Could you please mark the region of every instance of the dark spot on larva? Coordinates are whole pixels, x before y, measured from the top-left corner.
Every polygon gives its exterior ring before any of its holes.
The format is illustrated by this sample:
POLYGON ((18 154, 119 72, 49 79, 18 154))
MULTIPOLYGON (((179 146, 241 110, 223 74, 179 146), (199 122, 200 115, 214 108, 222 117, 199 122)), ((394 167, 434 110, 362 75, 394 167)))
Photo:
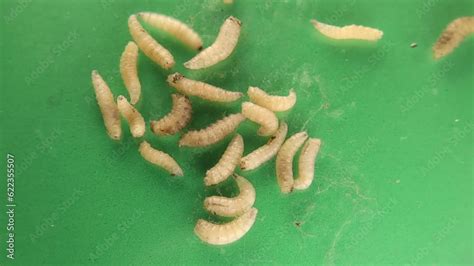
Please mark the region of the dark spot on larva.
POLYGON ((230 20, 236 23, 240 26, 242 25, 242 22, 236 18, 232 16, 228 18, 230 19, 230 20))

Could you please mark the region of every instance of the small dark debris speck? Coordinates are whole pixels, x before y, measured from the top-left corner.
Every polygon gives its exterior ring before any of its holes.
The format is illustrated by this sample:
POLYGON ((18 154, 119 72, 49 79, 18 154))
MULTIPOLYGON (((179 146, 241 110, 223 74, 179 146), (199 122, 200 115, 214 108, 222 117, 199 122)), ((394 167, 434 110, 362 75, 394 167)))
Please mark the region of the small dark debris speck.
POLYGON ((413 43, 409 46, 412 48, 416 48, 417 47, 417 43, 413 43))

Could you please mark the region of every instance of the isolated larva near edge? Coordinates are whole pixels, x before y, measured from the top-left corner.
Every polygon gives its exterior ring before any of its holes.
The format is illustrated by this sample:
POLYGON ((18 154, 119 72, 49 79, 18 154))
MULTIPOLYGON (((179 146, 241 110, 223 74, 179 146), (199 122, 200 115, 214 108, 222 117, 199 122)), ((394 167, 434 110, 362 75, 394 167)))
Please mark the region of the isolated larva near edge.
POLYGON ((93 70, 91 76, 92 82, 96 96, 96 99, 103 117, 104 124, 106 128, 108 134, 111 139, 118 140, 121 138, 122 133, 120 115, 117 105, 115 102, 114 97, 107 84, 96 70, 93 70))
POLYGON ((260 127, 257 133, 262 136, 268 136, 273 134, 277 131, 278 127, 278 119, 274 113, 266 108, 262 107, 250 102, 243 102, 242 105, 242 114, 248 119, 260 125, 260 127))
POLYGON ((382 38, 383 32, 379 29, 362 26, 356 25, 349 25, 341 27, 336 26, 323 23, 316 20, 312 18, 311 22, 316 29, 322 34, 330 38, 339 40, 346 39, 352 39, 372 41, 376 41, 382 38))
POLYGON ((171 53, 154 39, 141 25, 136 16, 137 15, 131 15, 128 21, 128 25, 130 33, 135 42, 142 51, 148 57, 156 63, 165 69, 168 69, 174 66, 175 62, 173 57, 171 53))
POLYGON ((293 135, 284 142, 277 154, 276 161, 276 171, 277 181, 279 186, 282 193, 288 193, 292 191, 294 182, 293 173, 293 159, 295 155, 298 150, 308 137, 307 132, 300 132, 293 135))
POLYGON ((174 176, 183 176, 183 172, 181 168, 177 162, 168 154, 161 151, 153 148, 147 141, 143 141, 139 147, 139 151, 142 157, 146 160, 156 165, 161 167, 167 171, 174 176))
POLYGON ((190 100, 186 96, 179 94, 172 94, 172 108, 171 112, 161 119, 157 121, 151 121, 151 128, 153 133, 159 135, 172 135, 177 133, 187 125, 191 119, 192 113, 192 108, 190 100))
POLYGON ((138 64, 137 66, 138 56, 138 47, 134 42, 130 41, 126 46, 121 56, 120 63, 120 70, 121 76, 130 96, 130 102, 133 106, 139 101, 141 92, 141 85, 138 76, 137 70, 138 64))
POLYGON ((258 167, 272 158, 276 155, 281 146, 285 140, 287 134, 288 128, 287 124, 282 121, 277 131, 270 139, 267 144, 260 147, 242 158, 240 162, 240 166, 241 170, 252 170, 258 167))
POLYGON ((433 56, 435 59, 439 59, 449 54, 470 34, 474 33, 474 17, 470 16, 471 17, 461 17, 456 19, 450 23, 448 25, 441 34, 436 42, 433 47, 433 56))
POLYGON ((140 113, 132 106, 124 96, 121 95, 117 97, 117 105, 119 110, 121 114, 128 122, 130 129, 130 131, 133 137, 138 138, 143 136, 145 132, 145 123, 144 119, 140 113))
POLYGON ((240 216, 252 207, 255 201, 256 192, 253 186, 248 180, 241 176, 235 174, 233 175, 239 189, 239 195, 235 197, 211 196, 206 198, 204 202, 204 208, 209 212, 213 214, 225 217, 233 217, 240 216))
POLYGON ((242 23, 236 17, 231 16, 226 19, 221 27, 217 37, 213 44, 185 63, 184 62, 184 66, 189 69, 200 69, 209 67, 218 63, 229 57, 235 48, 238 42, 242 23))
POLYGON ((235 167, 239 164, 244 149, 244 145, 243 138, 238 133, 230 142, 223 154, 215 166, 210 169, 206 171, 206 175, 204 179, 204 182, 206 186, 214 185, 222 182, 228 178, 234 171, 235 167))
POLYGON ((243 94, 239 92, 228 91, 223 89, 200 81, 192 80, 187 78, 183 75, 179 73, 175 73, 168 76, 167 81, 169 85, 185 95, 199 97, 206 100, 217 102, 230 102, 238 100, 243 94))
POLYGON ((249 95, 250 101, 256 104, 275 112, 279 112, 286 111, 292 108, 295 104, 297 99, 296 94, 293 89, 290 90, 288 96, 282 96, 270 95, 261 89, 257 87, 249 87, 247 94, 249 95))
POLYGON ((175 18, 161 14, 150 12, 141 12, 137 14, 142 18, 144 22, 158 29, 165 31, 191 48, 197 50, 201 50, 203 45, 200 36, 191 28, 186 24, 179 20, 175 18))
POLYGON ((245 118, 240 112, 236 114, 232 114, 227 116, 204 129, 191 131, 188 132, 182 136, 179 142, 179 146, 197 147, 201 147, 213 144, 218 142, 234 131, 245 118))
POLYGON ((321 145, 321 139, 309 138, 304 145, 300 154, 298 164, 298 177, 294 181, 293 189, 302 190, 308 188, 311 184, 314 178, 315 161, 321 145))
POLYGON ((236 218, 230 222, 223 224, 218 224, 212 223, 202 219, 198 220, 194 229, 195 234, 203 241, 210 244, 215 245, 222 245, 229 244, 238 240, 244 236, 251 228, 255 222, 258 211, 256 208, 251 208, 246 212, 239 217, 236 218))

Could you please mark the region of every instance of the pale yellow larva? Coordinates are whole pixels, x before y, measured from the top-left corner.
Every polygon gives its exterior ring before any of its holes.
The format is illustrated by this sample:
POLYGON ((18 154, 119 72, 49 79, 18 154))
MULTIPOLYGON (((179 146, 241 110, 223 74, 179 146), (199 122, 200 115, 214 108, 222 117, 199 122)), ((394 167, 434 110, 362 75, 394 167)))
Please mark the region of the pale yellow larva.
POLYGON ((238 100, 243 94, 239 92, 228 91, 218 87, 202 82, 194 80, 189 79, 179 73, 175 73, 168 76, 167 81, 169 85, 185 95, 199 97, 206 100, 217 102, 230 102, 238 100))
POLYGON ((201 219, 198 220, 194 229, 195 234, 204 242, 214 245, 222 245, 229 244, 238 240, 244 236, 251 228, 255 222, 258 211, 256 208, 251 208, 246 212, 237 218, 236 218, 230 222, 223 224, 217 224, 201 219))
POLYGON ((172 100, 173 104, 171 112, 161 119, 157 121, 151 121, 151 128, 153 133, 159 135, 172 135, 177 133, 187 125, 191 119, 192 113, 192 108, 190 100, 186 96, 179 94, 172 94, 172 100))
POLYGON ((241 176, 234 174, 235 179, 239 190, 239 195, 231 198, 219 196, 211 196, 206 198, 204 202, 204 208, 209 212, 213 214, 225 217, 233 217, 240 216, 251 208, 254 204, 256 195, 255 190, 253 186, 248 180, 241 176))
POLYGON ((280 122, 280 125, 277 131, 270 139, 267 144, 264 145, 255 150, 241 159, 240 164, 240 168, 245 171, 247 170, 251 170, 255 169, 275 156, 285 140, 287 134, 288 128, 287 124, 284 122, 280 122))
POLYGON ((266 108, 262 107, 250 102, 243 102, 242 105, 242 114, 248 119, 260 125, 261 125, 257 133, 262 136, 268 136, 273 134, 277 131, 278 127, 278 119, 274 113, 266 108))
POLYGON ((125 48, 121 56, 120 63, 120 70, 121 76, 130 96, 130 102, 133 106, 139 101, 141 92, 141 85, 138 76, 137 67, 138 67, 137 63, 138 59, 138 47, 134 42, 130 41, 125 48))
POLYGON ((132 106, 124 96, 121 95, 117 97, 117 103, 118 109, 123 117, 127 120, 130 128, 130 131, 133 137, 138 138, 143 136, 145 132, 145 123, 144 119, 140 113, 132 106))
POLYGON ((236 18, 231 16, 226 19, 221 27, 218 35, 216 39, 212 45, 200 52, 200 53, 184 64, 185 67, 189 69, 200 69, 209 67, 218 63, 226 59, 232 53, 238 43, 242 22, 236 18))
POLYGON ((135 42, 143 53, 152 60, 159 65, 165 69, 168 69, 174 66, 175 62, 173 57, 171 53, 154 39, 141 25, 136 16, 137 15, 131 15, 128 21, 128 25, 130 33, 135 42))
POLYGON ((298 177, 295 179, 293 187, 294 189, 303 190, 309 187, 314 179, 314 175, 315 161, 321 145, 320 139, 309 138, 306 142, 302 149, 301 153, 299 157, 298 166, 298 177))
POLYGON ((197 50, 201 50, 203 45, 200 36, 190 27, 186 24, 179 20, 175 18, 161 14, 150 12, 140 12, 138 14, 144 22, 148 24, 157 29, 165 31, 191 48, 197 50))
POLYGON ((308 137, 307 132, 300 132, 293 135, 285 141, 278 152, 276 159, 276 171, 277 181, 280 187, 281 193, 288 193, 292 191, 294 182, 293 173, 293 159, 296 153, 308 137))
POLYGON ((95 91, 97 103, 98 103, 108 135, 111 139, 118 140, 121 138, 122 133, 120 116, 118 108, 115 102, 114 97, 107 84, 96 70, 93 70, 91 76, 93 86, 95 91))
POLYGON ((474 33, 474 16, 468 17, 461 17, 456 19, 449 24, 444 30, 436 42, 433 47, 433 56, 435 59, 439 59, 449 54, 469 35, 474 33))
POLYGON ((234 131, 245 118, 242 114, 238 113, 236 114, 232 114, 227 116, 204 129, 191 131, 188 132, 182 136, 179 142, 179 146, 197 147, 201 147, 210 145, 218 142, 234 131))
POLYGON ((275 112, 279 112, 286 111, 292 108, 295 104, 297 99, 296 94, 293 89, 290 90, 288 96, 282 96, 270 95, 261 89, 257 87, 249 87, 247 94, 249 95, 250 101, 256 104, 275 112))
POLYGON ((327 37, 338 40, 345 39, 351 39, 372 41, 376 41, 382 38, 384 32, 378 29, 363 26, 355 25, 349 25, 341 27, 336 26, 323 23, 313 19, 310 21, 319 32, 327 37))
POLYGON ((161 151, 153 148, 148 142, 144 141, 139 145, 139 151, 142 157, 146 160, 164 169, 174 176, 183 176, 183 172, 181 168, 177 162, 168 154, 161 151))
POLYGON ((228 146, 219 160, 212 168, 206 171, 206 175, 204 179, 204 182, 206 186, 214 185, 222 182, 226 180, 234 171, 234 170, 239 163, 244 149, 244 144, 243 139, 238 133, 230 142, 228 146))
POLYGON ((233 4, 234 2, 234 0, 223 0, 223 3, 226 4, 233 4))

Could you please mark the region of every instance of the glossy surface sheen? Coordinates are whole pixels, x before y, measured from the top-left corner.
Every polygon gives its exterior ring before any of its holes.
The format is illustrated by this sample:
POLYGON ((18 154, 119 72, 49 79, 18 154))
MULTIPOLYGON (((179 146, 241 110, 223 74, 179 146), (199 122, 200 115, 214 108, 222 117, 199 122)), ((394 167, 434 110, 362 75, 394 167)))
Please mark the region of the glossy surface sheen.
MULTIPOLYGON (((0 2, 0 94, 1 153, 12 152, 16 157, 17 172, 16 187, 16 262, 20 265, 81 263, 122 264, 257 264, 318 263, 357 264, 372 263, 419 264, 473 263, 472 246, 473 85, 474 38, 468 38, 451 54, 437 62, 432 59, 431 47, 447 24, 457 17, 474 14, 468 1, 411 1, 328 1, 256 1, 236 0, 230 7, 219 0, 197 1, 186 0, 161 3, 157 1, 29 1, 8 25, 4 18, 20 5, 10 0, 0 2), (174 177, 143 160, 137 150, 139 142, 131 137, 126 123, 122 122, 123 140, 116 144, 107 136, 90 81, 90 71, 97 68, 116 96, 128 95, 119 74, 120 55, 130 38, 127 26, 128 15, 140 11, 161 12, 187 22, 202 35, 205 47, 210 45, 225 18, 233 14, 243 22, 241 39, 233 55, 222 63, 204 71, 187 71, 181 64, 196 54, 172 38, 144 26, 175 55, 177 65, 167 73, 140 53, 139 69, 143 98, 137 107, 147 121, 167 114, 171 107, 170 94, 176 91, 166 85, 166 76, 176 71, 230 90, 245 92, 250 85, 264 88, 270 93, 284 95, 293 87, 299 98, 293 110, 277 115, 288 122, 290 136, 305 126, 310 135, 324 142, 317 160, 315 180, 308 190, 285 195, 280 193, 275 176, 274 159, 257 170, 244 173, 256 189, 259 214, 253 227, 242 239, 228 246, 218 247, 203 244, 192 231, 198 218, 210 219, 202 207, 204 197, 217 194, 203 186, 202 177, 222 153, 231 137, 208 148, 177 148, 178 136, 157 138, 147 129, 146 138, 153 146, 170 154, 180 163, 186 176, 174 177), (384 37, 375 44, 335 41, 322 37, 309 22, 312 17, 336 25, 361 24, 383 29, 384 37), (414 100, 411 108, 403 108, 411 96, 414 100)), ((220 104, 193 99, 194 114, 189 128, 198 129, 240 109, 240 102, 220 104)), ((246 121, 238 128, 245 140, 245 154, 266 143, 267 139, 255 136, 258 126, 246 121)), ((5 162, 0 163, 1 231, 5 234, 5 162)), ((235 196, 229 182, 221 188, 222 195, 235 196)), ((5 241, 2 237, 0 264, 5 265, 5 241)))

